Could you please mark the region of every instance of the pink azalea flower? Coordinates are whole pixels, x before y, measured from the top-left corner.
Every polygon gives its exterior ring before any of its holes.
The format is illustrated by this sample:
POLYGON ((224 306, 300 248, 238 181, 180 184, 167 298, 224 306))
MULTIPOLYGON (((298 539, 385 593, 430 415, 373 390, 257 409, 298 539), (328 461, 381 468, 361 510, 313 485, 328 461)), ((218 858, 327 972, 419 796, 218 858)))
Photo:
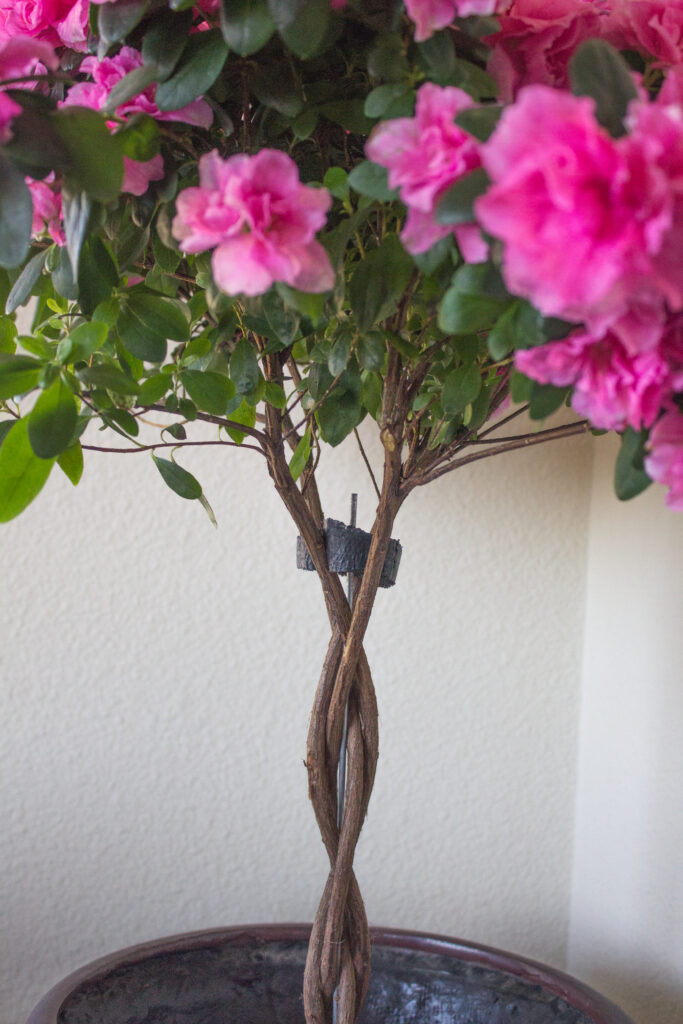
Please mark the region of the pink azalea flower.
MULTIPOLYGON (((142 65, 142 55, 136 50, 125 45, 115 56, 99 60, 95 57, 85 57, 80 66, 80 70, 92 76, 93 82, 78 83, 70 89, 64 101, 64 105, 78 105, 100 110, 105 106, 110 93, 114 87, 126 74, 142 65)), ((144 113, 164 121, 180 121, 203 128, 209 128, 214 118, 211 109, 204 99, 199 98, 181 109, 168 112, 160 112, 154 100, 156 85, 150 85, 147 89, 118 106, 115 113, 124 118, 127 114, 144 113)))
POLYGON ((610 0, 611 13, 606 23, 604 34, 606 39, 620 49, 636 49, 646 57, 653 56, 659 64, 674 65, 683 61, 683 0, 610 0))
POLYGON ((668 487, 669 491, 666 500, 667 505, 673 509, 683 511, 683 414, 675 407, 664 413, 652 429, 648 443, 649 453, 645 459, 645 469, 651 479, 668 487))
POLYGON ((42 180, 35 180, 29 177, 25 179, 33 200, 33 216, 31 230, 31 234, 34 238, 42 236, 46 231, 58 245, 63 246, 66 240, 62 224, 62 200, 61 191, 51 187, 56 176, 52 173, 42 180))
POLYGON ((522 90, 516 103, 507 109, 491 139, 481 149, 483 163, 494 184, 474 205, 482 227, 503 241, 503 272, 510 290, 526 297, 544 314, 588 323, 599 334, 629 312, 630 304, 653 289, 654 262, 672 225, 672 196, 665 172, 652 164, 640 140, 626 136, 615 140, 595 121, 593 101, 541 86, 529 86, 522 90))
POLYGON ((515 366, 529 377, 543 384, 552 384, 559 387, 574 386, 571 403, 576 411, 587 418, 596 428, 621 431, 628 425, 637 430, 651 425, 658 414, 669 384, 669 366, 662 353, 657 348, 631 355, 617 336, 611 332, 596 338, 588 332, 579 331, 572 334, 566 339, 515 353, 515 366))
POLYGON ((264 149, 253 156, 239 154, 223 160, 215 150, 199 160, 200 184, 182 191, 176 201, 177 214, 173 222, 173 232, 185 252, 196 253, 216 247, 212 259, 213 276, 218 286, 229 294, 257 295, 266 292, 277 280, 303 291, 322 292, 333 287, 335 275, 326 251, 313 237, 325 223, 331 200, 329 191, 302 185, 296 165, 290 157, 278 150, 264 149))
MULTIPOLYGON (((52 68, 57 66, 58 60, 51 46, 46 43, 27 36, 17 36, 11 39, 0 41, 0 80, 7 80, 45 71, 45 66, 52 68)), ((21 113, 22 108, 18 103, 0 91, 0 143, 7 143, 12 137, 11 121, 21 113)), ((15 88, 30 88, 31 82, 14 84, 15 88)))
POLYGON ((0 40, 7 40, 21 35, 35 38, 54 45, 67 45, 75 49, 83 50, 87 39, 88 25, 88 0, 0 0, 0 40))
POLYGON ((477 262, 486 258, 487 248, 476 225, 459 225, 454 228, 439 224, 435 218, 435 208, 443 193, 457 180, 480 166, 479 143, 455 124, 454 119, 459 112, 474 105, 474 101, 463 91, 454 87, 443 88, 432 83, 424 83, 418 93, 415 117, 394 119, 381 123, 374 129, 366 146, 366 154, 370 160, 387 168, 390 188, 399 190, 400 197, 408 209, 408 217, 400 238, 410 253, 423 253, 441 239, 454 232, 466 259, 477 262))
POLYGON ((456 17, 467 17, 473 15, 491 15, 504 6, 505 0, 405 0, 406 11, 416 27, 415 38, 418 42, 426 40, 435 32, 451 24, 456 17))
POLYGON ((162 155, 158 154, 148 161, 136 161, 124 156, 124 175, 121 187, 122 192, 138 196, 143 195, 148 189, 150 182, 162 179, 164 175, 164 167, 162 155))
POLYGON ((521 87, 528 84, 545 84, 560 88, 568 87, 568 67, 570 59, 577 47, 587 38, 598 36, 601 31, 604 0, 514 0, 498 18, 500 29, 497 33, 486 38, 486 42, 494 48, 487 68, 498 83, 502 100, 510 102, 521 87))

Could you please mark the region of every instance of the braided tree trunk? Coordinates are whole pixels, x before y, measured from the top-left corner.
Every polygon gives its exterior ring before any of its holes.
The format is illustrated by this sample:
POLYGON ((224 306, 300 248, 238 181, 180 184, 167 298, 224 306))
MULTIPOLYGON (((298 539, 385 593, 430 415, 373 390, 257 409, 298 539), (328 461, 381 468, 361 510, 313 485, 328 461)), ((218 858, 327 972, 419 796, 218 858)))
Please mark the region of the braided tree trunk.
MULTIPOLYGON (((307 746, 309 793, 330 862, 330 871, 312 930, 304 981, 304 1005, 307 1024, 332 1024, 333 997, 336 1001, 338 1024, 354 1024, 366 995, 370 973, 370 942, 365 908, 353 870, 353 857, 373 787, 378 754, 378 718, 374 688, 365 653, 362 646, 389 545, 394 521, 401 503, 399 489, 401 470, 400 448, 388 434, 385 440, 385 462, 383 483, 372 534, 368 559, 351 610, 339 578, 328 567, 324 540, 322 511, 314 479, 303 492, 294 484, 285 456, 283 422, 277 410, 268 407, 266 455, 271 478, 309 551, 322 586, 332 634, 314 702, 307 746), (346 796, 341 830, 337 824, 337 776, 345 710, 348 703, 346 796)), ((270 364, 268 373, 276 380, 282 367, 270 364)))

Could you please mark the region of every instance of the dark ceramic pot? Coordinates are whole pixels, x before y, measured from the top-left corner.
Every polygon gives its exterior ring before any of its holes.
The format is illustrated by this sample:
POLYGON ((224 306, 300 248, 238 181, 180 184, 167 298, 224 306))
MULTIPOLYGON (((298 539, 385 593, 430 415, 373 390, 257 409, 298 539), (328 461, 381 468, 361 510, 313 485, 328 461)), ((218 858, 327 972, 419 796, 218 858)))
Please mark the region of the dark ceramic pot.
MULTIPOLYGON (((184 935, 137 946, 98 960, 69 976, 48 993, 31 1015, 27 1024, 304 1024, 301 989, 309 926, 303 925, 245 926, 184 935)), ((373 972, 369 993, 358 1024, 634 1024, 613 1004, 578 981, 549 967, 500 951, 447 938, 388 929, 373 929, 373 972)))

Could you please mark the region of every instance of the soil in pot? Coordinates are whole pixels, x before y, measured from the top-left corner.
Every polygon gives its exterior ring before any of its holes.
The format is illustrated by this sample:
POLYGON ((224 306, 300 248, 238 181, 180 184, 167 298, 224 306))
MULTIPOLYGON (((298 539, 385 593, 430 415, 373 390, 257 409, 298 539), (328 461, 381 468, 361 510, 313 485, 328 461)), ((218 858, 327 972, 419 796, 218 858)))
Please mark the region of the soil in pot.
MULTIPOLYGON (((75 973, 53 989, 31 1015, 28 1024, 304 1024, 301 992, 308 928, 302 924, 237 928, 193 934, 150 943, 104 958, 75 973)), ((373 930, 373 970, 370 990, 358 1024, 634 1024, 617 1007, 578 981, 550 968, 494 950, 433 936, 378 929, 373 930)))

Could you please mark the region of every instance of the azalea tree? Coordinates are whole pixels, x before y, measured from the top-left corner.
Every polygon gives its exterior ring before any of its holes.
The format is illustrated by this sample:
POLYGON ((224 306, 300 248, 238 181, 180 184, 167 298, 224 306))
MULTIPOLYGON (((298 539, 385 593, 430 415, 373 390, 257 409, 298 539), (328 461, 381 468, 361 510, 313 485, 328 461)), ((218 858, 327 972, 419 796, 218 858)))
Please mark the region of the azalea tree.
POLYGON ((183 448, 199 444, 258 453, 295 525, 321 584, 332 635, 315 698, 306 756, 311 800, 330 860, 330 872, 312 932, 303 993, 308 1024, 355 1021, 369 983, 370 948, 363 901, 353 872, 353 854, 371 794, 377 758, 377 708, 363 640, 384 570, 396 514, 413 490, 474 461, 589 431, 615 431, 623 437, 614 480, 620 498, 631 498, 655 480, 668 487, 667 504, 683 509, 683 266, 678 255, 683 225, 683 1, 641 0, 405 0, 181 0, 0 0, 0 285, 5 312, 0 321, 0 522, 16 517, 39 494, 55 465, 78 485, 86 452, 148 452, 168 488, 213 513, 199 481, 181 466, 183 448), (377 509, 352 607, 328 561, 325 518, 315 480, 320 458, 353 434, 365 419, 374 422, 384 454, 377 509), (568 403, 577 415, 554 426, 545 419, 568 403), (340 760, 349 762, 342 815, 337 771, 340 760), (165 423, 156 436, 139 429, 151 412, 165 423), (511 433, 510 422, 524 413, 535 422, 511 433))

